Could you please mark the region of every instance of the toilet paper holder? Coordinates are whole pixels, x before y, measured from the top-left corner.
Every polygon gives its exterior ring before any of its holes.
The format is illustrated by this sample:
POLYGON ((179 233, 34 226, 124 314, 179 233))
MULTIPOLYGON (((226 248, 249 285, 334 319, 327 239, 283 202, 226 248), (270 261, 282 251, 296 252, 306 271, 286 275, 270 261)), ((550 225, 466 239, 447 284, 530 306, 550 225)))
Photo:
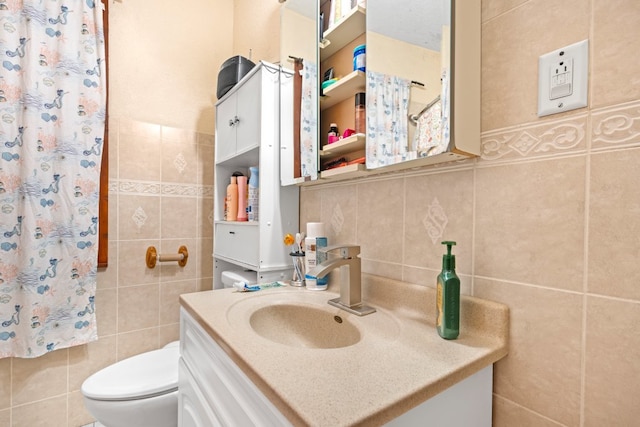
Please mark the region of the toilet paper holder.
POLYGON ((146 253, 146 266, 149 268, 155 268, 157 262, 172 262, 177 261, 179 266, 182 267, 186 266, 188 258, 188 251, 187 247, 183 245, 179 247, 177 254, 158 254, 154 246, 148 246, 146 253))

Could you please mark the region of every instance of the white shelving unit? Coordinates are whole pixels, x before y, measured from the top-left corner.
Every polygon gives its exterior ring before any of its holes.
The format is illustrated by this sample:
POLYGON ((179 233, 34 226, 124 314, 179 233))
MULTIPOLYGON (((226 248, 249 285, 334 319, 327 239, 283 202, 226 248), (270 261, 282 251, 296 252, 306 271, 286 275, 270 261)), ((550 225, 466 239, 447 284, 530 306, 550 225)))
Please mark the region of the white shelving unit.
POLYGON ((299 225, 299 191, 296 186, 282 187, 280 183, 280 138, 279 95, 280 69, 275 65, 261 61, 250 72, 216 103, 216 147, 214 205, 214 288, 222 288, 221 273, 227 270, 253 270, 259 282, 287 279, 292 273, 292 265, 287 247, 282 243, 284 234, 297 232, 299 225), (241 172, 247 177, 251 166, 259 166, 259 220, 254 222, 224 221, 224 207, 227 187, 234 172, 241 172))

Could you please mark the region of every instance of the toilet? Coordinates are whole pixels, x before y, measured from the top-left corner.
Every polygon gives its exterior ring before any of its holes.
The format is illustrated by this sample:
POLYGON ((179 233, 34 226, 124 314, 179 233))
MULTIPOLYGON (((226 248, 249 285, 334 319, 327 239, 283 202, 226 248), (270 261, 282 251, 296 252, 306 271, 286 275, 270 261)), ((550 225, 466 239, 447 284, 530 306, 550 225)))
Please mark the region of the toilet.
POLYGON ((160 349, 144 353, 122 360, 95 373, 85 380, 81 388, 86 408, 96 419, 106 427, 176 427, 178 415, 178 385, 179 341, 175 341, 160 349))

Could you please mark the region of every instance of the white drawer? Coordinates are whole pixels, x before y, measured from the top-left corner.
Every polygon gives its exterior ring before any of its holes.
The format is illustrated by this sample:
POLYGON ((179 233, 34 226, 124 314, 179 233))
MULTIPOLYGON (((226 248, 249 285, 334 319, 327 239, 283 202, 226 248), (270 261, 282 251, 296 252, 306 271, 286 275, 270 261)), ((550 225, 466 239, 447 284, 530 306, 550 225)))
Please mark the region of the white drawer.
POLYGON ((256 269, 259 267, 259 225, 256 223, 246 223, 242 224, 230 223, 217 223, 215 229, 214 252, 215 256, 239 262, 256 269))

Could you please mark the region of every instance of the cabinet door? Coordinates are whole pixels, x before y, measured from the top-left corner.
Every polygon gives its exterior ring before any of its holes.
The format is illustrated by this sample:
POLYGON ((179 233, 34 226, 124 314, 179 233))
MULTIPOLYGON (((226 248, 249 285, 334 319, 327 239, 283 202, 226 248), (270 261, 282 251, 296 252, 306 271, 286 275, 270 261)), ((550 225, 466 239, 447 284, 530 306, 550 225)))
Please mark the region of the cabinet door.
POLYGON ((221 425, 215 414, 208 404, 201 391, 198 389, 196 381, 182 359, 179 360, 179 395, 178 399, 179 403, 178 427, 204 427, 208 426, 221 425))
POLYGON ((259 146, 261 142, 260 137, 261 122, 260 117, 262 93, 261 86, 262 73, 269 73, 264 70, 253 75, 237 92, 237 117, 240 119, 236 126, 236 153, 242 153, 252 148, 259 146))
POLYGON ((215 140, 216 154, 216 163, 227 159, 233 156, 236 152, 236 130, 240 124, 239 119, 236 113, 237 105, 237 94, 234 94, 218 105, 216 109, 216 136, 215 140))

